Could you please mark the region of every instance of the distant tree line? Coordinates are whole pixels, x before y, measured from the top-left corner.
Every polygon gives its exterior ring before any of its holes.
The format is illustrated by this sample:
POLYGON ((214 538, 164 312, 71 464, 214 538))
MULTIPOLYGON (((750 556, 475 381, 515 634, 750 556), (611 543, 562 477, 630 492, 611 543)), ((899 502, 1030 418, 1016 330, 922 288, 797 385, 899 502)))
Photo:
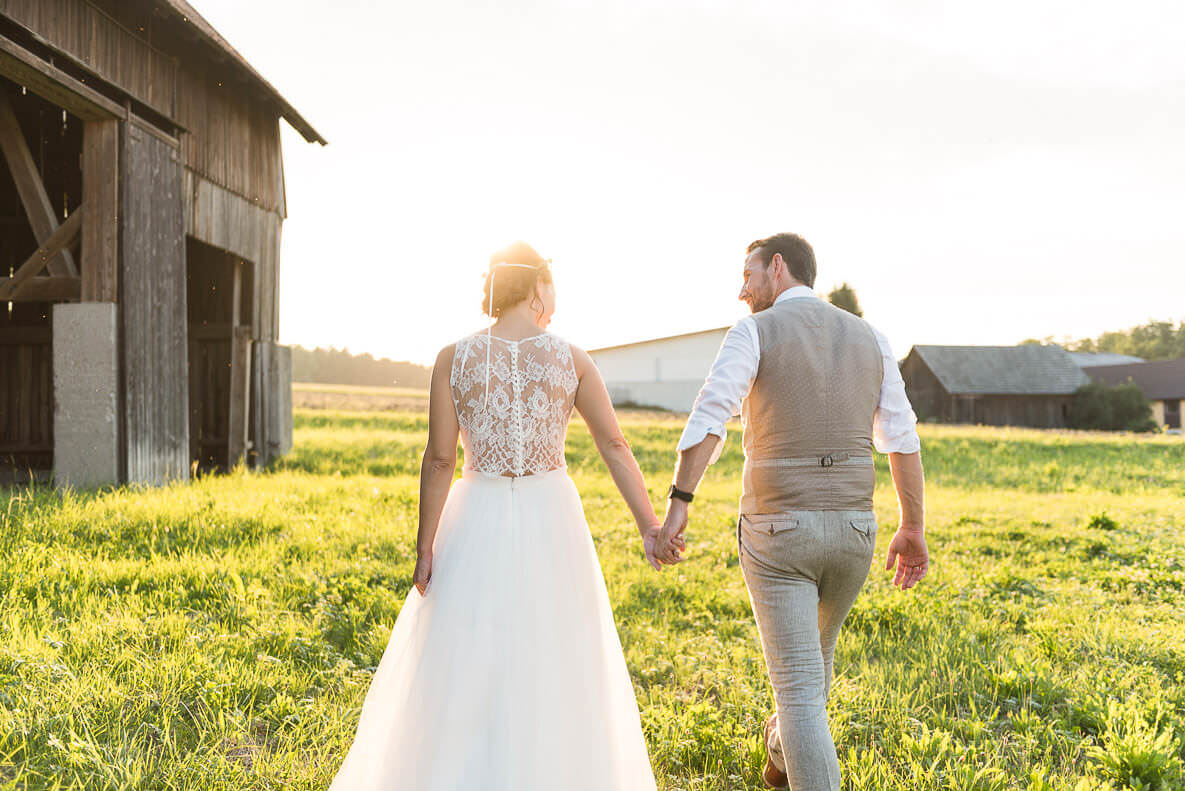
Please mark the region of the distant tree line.
POLYGON ((346 348, 339 349, 334 347, 307 349, 298 345, 292 345, 292 379, 297 382, 308 382, 418 388, 428 388, 431 368, 409 362, 373 357, 370 353, 352 354, 346 348))
POLYGON ((1030 338, 1023 343, 1057 343, 1070 351, 1091 352, 1105 352, 1136 356, 1149 360, 1161 360, 1185 357, 1185 321, 1175 324, 1170 321, 1151 321, 1129 329, 1105 332, 1096 338, 1056 341, 1051 337, 1039 340, 1030 338))

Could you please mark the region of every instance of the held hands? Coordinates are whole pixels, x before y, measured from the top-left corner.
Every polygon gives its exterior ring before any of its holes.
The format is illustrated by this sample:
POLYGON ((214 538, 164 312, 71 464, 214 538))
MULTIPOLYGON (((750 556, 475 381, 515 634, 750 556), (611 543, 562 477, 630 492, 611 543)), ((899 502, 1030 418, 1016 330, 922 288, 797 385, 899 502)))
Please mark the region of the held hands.
POLYGON ((655 524, 642 530, 645 555, 647 560, 656 571, 661 571, 663 563, 670 564, 681 561, 680 552, 685 549, 685 543, 682 536, 677 536, 666 545, 661 538, 662 526, 655 524), (673 552, 674 560, 664 560, 663 557, 671 557, 671 553, 659 554, 659 548, 663 546, 668 546, 673 552))
POLYGON ((885 569, 891 571, 896 560, 896 573, 892 583, 903 590, 911 588, 925 576, 928 570, 929 562, 928 552, 922 529, 903 526, 898 528, 888 547, 885 569))
POLYGON ((669 503, 664 523, 655 540, 655 556, 661 563, 674 564, 683 560, 681 552, 685 550, 686 545, 683 535, 688 523, 688 506, 686 502, 672 498, 669 503))

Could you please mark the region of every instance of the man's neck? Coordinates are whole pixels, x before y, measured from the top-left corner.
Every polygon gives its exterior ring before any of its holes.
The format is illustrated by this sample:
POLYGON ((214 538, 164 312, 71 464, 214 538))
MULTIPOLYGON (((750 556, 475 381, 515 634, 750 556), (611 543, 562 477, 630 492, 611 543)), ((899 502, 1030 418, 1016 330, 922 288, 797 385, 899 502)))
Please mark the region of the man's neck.
POLYGON ((780 300, 786 298, 792 298, 800 296, 810 296, 814 294, 813 290, 803 284, 796 281, 792 281, 775 294, 774 299, 775 303, 780 300))

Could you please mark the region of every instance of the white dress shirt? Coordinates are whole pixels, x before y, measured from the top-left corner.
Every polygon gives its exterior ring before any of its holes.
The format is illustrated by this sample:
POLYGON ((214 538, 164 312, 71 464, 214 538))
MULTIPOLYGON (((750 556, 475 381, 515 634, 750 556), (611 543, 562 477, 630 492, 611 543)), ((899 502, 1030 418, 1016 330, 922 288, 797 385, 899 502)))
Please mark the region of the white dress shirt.
MULTIPOLYGON (((740 414, 742 401, 748 396, 760 364, 760 345, 756 322, 751 315, 741 319, 727 332, 707 378, 697 397, 677 447, 679 452, 698 445, 709 433, 721 438, 709 462, 715 462, 723 449, 727 422, 732 416, 740 414)), ((887 339, 880 331, 872 328, 881 351, 884 371, 878 407, 875 413, 873 429, 875 449, 882 453, 911 453, 920 450, 920 441, 916 431, 916 416, 909 402, 898 366, 887 339)), ((796 298, 819 298, 809 286, 794 286, 780 293, 773 304, 796 298)))

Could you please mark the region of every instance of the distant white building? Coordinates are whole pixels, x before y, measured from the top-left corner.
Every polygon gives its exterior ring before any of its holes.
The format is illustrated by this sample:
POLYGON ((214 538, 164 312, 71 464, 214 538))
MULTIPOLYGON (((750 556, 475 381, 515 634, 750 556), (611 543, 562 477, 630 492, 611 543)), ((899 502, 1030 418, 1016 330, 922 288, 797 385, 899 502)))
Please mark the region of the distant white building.
POLYGON ((714 360, 729 326, 697 332, 590 350, 590 354, 604 379, 614 405, 633 405, 658 407, 678 412, 689 412, 714 360))

